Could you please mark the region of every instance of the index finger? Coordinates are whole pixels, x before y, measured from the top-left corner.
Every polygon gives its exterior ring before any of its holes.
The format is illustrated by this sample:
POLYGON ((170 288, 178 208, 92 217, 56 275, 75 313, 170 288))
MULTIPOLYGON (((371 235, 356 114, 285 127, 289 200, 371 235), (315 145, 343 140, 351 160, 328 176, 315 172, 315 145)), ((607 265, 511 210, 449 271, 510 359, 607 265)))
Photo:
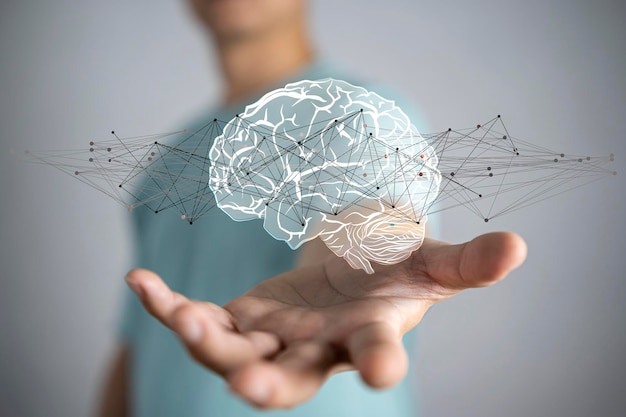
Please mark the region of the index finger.
POLYGON ((147 311, 165 325, 171 328, 171 318, 176 309, 189 300, 181 294, 171 290, 156 273, 145 269, 133 269, 126 275, 126 282, 140 300, 147 311))

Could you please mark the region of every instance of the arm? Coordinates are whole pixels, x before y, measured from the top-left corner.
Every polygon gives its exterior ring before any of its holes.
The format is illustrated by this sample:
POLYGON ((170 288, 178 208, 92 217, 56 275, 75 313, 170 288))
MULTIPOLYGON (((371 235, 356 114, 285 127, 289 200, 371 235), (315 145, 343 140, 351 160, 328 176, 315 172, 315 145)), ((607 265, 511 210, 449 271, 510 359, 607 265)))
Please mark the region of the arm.
POLYGON ((130 356, 129 349, 124 345, 118 347, 115 353, 103 387, 99 406, 97 412, 97 417, 125 417, 129 415, 128 386, 128 371, 130 356))

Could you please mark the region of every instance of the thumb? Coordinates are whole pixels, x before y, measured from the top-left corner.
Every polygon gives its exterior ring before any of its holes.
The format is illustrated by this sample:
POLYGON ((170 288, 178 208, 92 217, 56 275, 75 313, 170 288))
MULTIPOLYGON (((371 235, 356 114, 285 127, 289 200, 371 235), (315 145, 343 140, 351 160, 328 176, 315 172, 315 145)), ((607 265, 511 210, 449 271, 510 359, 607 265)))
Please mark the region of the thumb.
POLYGON ((416 253, 419 262, 418 267, 426 272, 431 278, 444 287, 457 290, 488 286, 502 279, 514 269, 518 267, 524 262, 527 252, 527 245, 519 235, 508 232, 496 232, 479 236, 466 243, 454 245, 427 239, 422 247, 416 253))

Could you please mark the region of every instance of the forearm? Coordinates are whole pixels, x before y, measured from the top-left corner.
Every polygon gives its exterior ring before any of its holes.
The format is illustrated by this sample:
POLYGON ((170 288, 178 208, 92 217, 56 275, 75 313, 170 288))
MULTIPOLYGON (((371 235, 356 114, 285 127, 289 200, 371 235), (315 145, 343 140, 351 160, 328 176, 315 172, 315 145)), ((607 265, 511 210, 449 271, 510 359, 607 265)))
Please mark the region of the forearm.
POLYGON ((129 417, 128 374, 130 355, 129 349, 123 345, 117 350, 114 356, 104 383, 98 408, 96 412, 96 416, 101 417, 129 417))

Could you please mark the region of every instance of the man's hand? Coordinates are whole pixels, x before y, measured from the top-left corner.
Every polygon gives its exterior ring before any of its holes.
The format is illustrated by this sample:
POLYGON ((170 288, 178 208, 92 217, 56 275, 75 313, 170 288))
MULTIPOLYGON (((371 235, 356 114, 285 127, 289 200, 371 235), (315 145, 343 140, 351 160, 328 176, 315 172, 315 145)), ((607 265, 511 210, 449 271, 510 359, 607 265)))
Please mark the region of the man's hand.
POLYGON ((419 323, 429 307, 466 289, 490 285, 500 280, 525 260, 527 246, 519 236, 509 233, 492 233, 480 236, 465 244, 453 245, 426 239, 422 247, 404 262, 391 266, 375 266, 376 274, 368 275, 362 271, 351 269, 344 260, 333 255, 317 265, 294 270, 264 281, 241 296, 220 307, 211 303, 191 300, 171 291, 157 275, 147 270, 132 270, 126 279, 151 314, 179 335, 189 352, 197 361, 225 378, 234 392, 250 403, 263 408, 282 408, 294 406, 312 397, 328 377, 342 370, 356 369, 367 384, 375 388, 390 387, 402 379, 407 369, 407 356, 401 341, 403 335, 419 323))

